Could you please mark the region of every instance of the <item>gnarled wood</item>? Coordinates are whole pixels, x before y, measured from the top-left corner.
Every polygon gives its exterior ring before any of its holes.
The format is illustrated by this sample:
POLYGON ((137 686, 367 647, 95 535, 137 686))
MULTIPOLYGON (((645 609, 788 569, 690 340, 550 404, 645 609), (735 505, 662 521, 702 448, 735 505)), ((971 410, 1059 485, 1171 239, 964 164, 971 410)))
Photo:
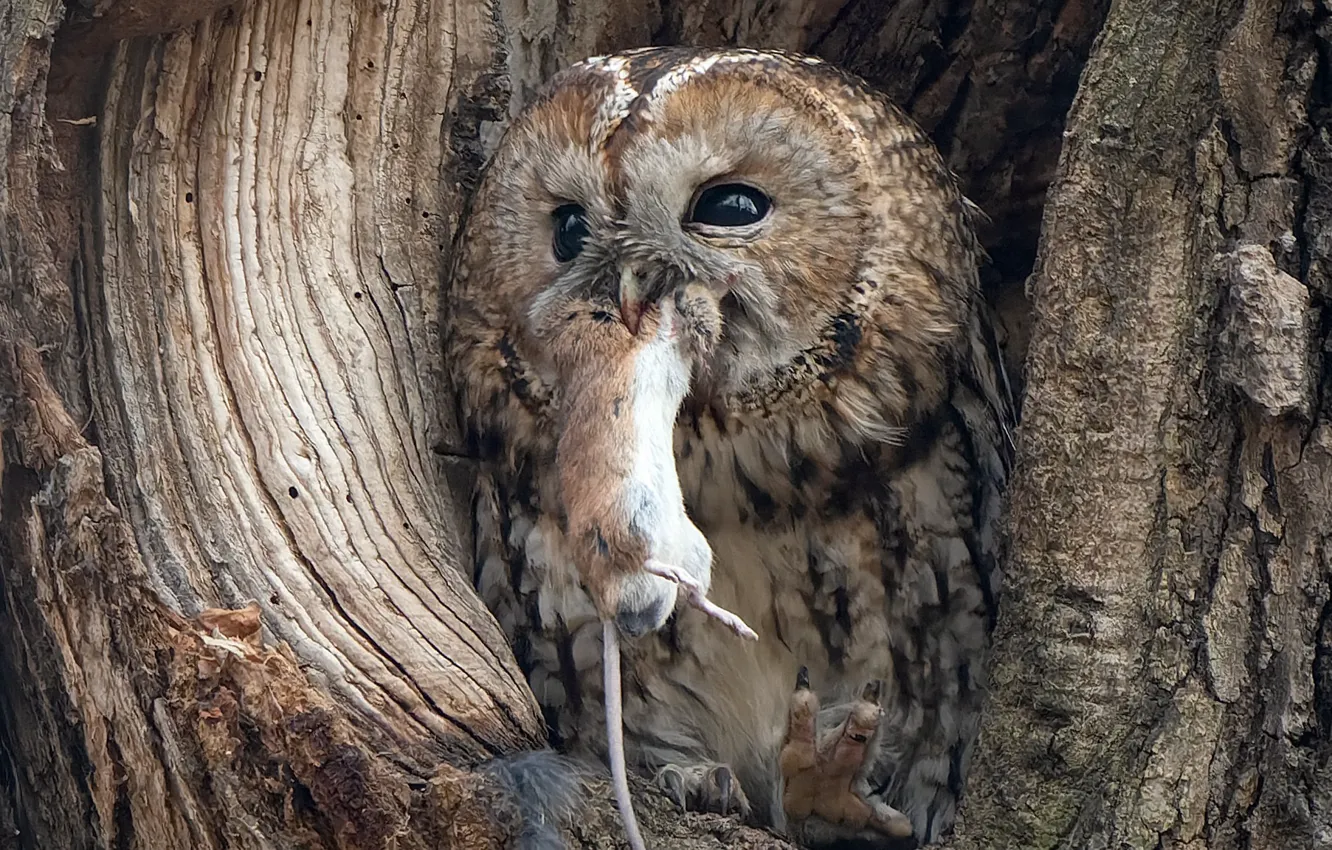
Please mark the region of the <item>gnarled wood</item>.
POLYGON ((258 603, 273 639, 285 642, 319 672, 333 695, 401 749, 424 746, 427 764, 446 754, 469 760, 538 744, 542 724, 500 633, 469 588, 458 521, 463 512, 437 484, 428 438, 445 408, 438 385, 425 383, 416 364, 436 359, 415 280, 438 280, 442 222, 437 222, 441 116, 447 109, 452 77, 448 67, 411 60, 409 46, 435 55, 451 53, 450 32, 426 5, 402 4, 386 19, 377 4, 326 4, 298 22, 287 2, 254 2, 158 42, 123 42, 113 56, 100 128, 100 276, 88 289, 95 409, 114 478, 135 512, 134 525, 156 592, 172 607, 191 614, 206 606, 258 603))

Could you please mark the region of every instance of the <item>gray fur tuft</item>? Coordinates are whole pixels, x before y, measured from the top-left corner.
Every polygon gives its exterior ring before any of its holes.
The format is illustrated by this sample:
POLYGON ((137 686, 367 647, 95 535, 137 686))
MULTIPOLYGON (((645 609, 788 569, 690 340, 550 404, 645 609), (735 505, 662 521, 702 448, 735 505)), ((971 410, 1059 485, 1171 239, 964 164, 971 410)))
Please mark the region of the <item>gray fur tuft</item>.
POLYGON ((516 804, 522 816, 523 823, 515 848, 519 850, 565 850, 566 845, 560 833, 560 826, 570 822, 574 812, 582 803, 585 792, 586 769, 577 762, 552 750, 524 752, 496 759, 483 765, 482 770, 498 782, 516 804))

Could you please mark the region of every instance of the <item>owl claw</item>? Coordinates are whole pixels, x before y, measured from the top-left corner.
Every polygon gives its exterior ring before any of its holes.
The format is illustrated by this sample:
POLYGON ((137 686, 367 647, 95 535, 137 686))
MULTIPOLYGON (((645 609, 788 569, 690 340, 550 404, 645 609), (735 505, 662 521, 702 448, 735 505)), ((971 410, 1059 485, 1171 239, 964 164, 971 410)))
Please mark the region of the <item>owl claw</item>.
POLYGON ((866 684, 860 698, 850 704, 845 721, 820 736, 817 722, 820 706, 816 693, 809 689, 808 671, 802 667, 791 702, 787 732, 779 758, 783 783, 783 807, 794 836, 814 841, 815 836, 861 834, 867 831, 901 839, 912 835, 912 822, 902 813, 881 800, 872 798, 862 777, 868 759, 872 761, 876 753, 875 743, 883 711, 879 703, 883 683, 875 681, 866 684))
POLYGON ((758 636, 740 617, 724 609, 707 599, 700 584, 692 577, 677 567, 650 559, 643 565, 647 572, 676 583, 684 594, 689 603, 707 615, 721 622, 742 638, 757 640, 758 636))
POLYGON ((678 769, 667 769, 672 766, 668 766, 657 773, 656 781, 659 788, 683 811, 688 811, 689 791, 686 787, 684 774, 678 769))
POLYGON ((698 764, 666 764, 656 774, 656 783, 682 810, 730 815, 737 815, 743 821, 748 819, 751 813, 751 806, 743 789, 731 768, 724 764, 707 762, 698 764))

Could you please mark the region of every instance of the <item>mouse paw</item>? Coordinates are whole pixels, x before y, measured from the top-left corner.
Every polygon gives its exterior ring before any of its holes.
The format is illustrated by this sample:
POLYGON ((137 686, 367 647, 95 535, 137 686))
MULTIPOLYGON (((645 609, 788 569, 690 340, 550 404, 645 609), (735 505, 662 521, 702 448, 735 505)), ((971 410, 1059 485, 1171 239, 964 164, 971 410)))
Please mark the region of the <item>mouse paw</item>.
POLYGON ((859 697, 848 706, 845 720, 820 735, 818 730, 819 698, 809 686, 808 670, 801 667, 790 706, 787 731, 779 758, 783 785, 782 802, 792 836, 810 846, 841 840, 863 841, 867 838, 906 838, 912 836, 912 823, 902 812, 871 796, 863 780, 864 770, 877 754, 875 744, 883 711, 879 703, 881 682, 870 682, 859 697))
POLYGON ((728 627, 739 636, 757 641, 757 634, 745 624, 741 618, 731 612, 721 608, 707 599, 702 585, 680 568, 650 558, 645 565, 645 571, 649 574, 675 582, 692 605, 728 627))
POLYGON ((728 765, 710 762, 689 765, 667 764, 656 773, 656 784, 685 811, 713 813, 725 815, 737 815, 743 820, 747 820, 751 812, 750 804, 735 774, 728 765))

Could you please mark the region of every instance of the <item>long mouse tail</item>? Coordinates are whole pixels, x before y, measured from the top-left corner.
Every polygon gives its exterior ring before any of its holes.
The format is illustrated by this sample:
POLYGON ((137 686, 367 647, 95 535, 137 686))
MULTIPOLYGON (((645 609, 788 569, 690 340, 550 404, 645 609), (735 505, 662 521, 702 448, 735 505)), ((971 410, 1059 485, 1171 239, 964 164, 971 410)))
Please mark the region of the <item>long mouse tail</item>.
POLYGON ((608 620, 603 623, 603 658, 605 718, 612 780, 617 806, 621 815, 632 850, 646 850, 646 846, 639 830, 629 789, 624 746, 622 714, 621 661, 618 630, 613 621, 608 620))

